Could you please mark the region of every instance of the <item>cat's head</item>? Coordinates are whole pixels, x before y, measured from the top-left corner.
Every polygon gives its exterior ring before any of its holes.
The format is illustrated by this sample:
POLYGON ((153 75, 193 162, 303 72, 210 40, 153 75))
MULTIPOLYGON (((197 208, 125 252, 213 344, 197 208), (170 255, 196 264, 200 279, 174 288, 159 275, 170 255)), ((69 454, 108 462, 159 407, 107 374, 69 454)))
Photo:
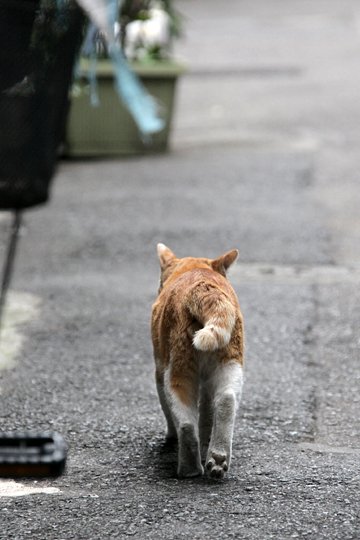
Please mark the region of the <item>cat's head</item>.
POLYGON ((176 276, 193 269, 200 268, 211 269, 224 276, 229 268, 236 260, 238 256, 238 250, 234 249, 215 259, 199 258, 192 257, 178 258, 176 256, 168 247, 161 243, 157 244, 157 251, 160 263, 161 272, 159 292, 163 287, 164 283, 172 276, 176 276))

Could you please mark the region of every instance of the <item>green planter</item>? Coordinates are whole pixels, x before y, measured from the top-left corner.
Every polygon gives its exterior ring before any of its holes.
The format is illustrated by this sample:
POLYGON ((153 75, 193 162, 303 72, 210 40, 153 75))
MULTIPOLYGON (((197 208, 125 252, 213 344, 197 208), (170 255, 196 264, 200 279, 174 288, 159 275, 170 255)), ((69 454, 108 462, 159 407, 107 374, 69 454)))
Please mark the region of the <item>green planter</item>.
POLYGON ((97 63, 97 80, 100 106, 92 106, 90 102, 89 91, 86 75, 89 65, 85 60, 80 63, 81 74, 80 91, 73 93, 68 121, 65 148, 65 155, 72 157, 113 156, 163 152, 168 149, 170 131, 174 107, 174 101, 176 82, 183 69, 179 64, 167 62, 157 62, 145 64, 136 63, 132 64, 133 70, 137 73, 150 94, 156 98, 164 109, 165 127, 161 132, 153 135, 150 141, 145 143, 142 139, 138 129, 131 115, 121 102, 114 88, 113 69, 110 61, 102 60, 97 63))

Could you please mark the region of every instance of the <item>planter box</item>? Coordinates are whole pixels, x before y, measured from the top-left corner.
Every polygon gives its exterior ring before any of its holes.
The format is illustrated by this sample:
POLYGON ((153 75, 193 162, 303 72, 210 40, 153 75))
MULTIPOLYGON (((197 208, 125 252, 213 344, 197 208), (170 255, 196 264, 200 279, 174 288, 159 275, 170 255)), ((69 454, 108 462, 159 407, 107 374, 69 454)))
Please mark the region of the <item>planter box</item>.
POLYGON ((177 63, 159 62, 144 64, 132 64, 133 70, 137 73, 150 94, 156 98, 164 108, 165 128, 159 133, 152 136, 150 141, 146 143, 142 140, 141 135, 131 115, 122 103, 114 88, 113 69, 110 61, 102 60, 97 63, 97 75, 99 106, 92 106, 90 102, 89 91, 86 75, 89 64, 83 60, 81 64, 81 91, 72 97, 68 121, 65 148, 65 155, 71 157, 112 156, 163 152, 167 150, 174 106, 175 89, 178 76, 183 72, 183 68, 177 63))

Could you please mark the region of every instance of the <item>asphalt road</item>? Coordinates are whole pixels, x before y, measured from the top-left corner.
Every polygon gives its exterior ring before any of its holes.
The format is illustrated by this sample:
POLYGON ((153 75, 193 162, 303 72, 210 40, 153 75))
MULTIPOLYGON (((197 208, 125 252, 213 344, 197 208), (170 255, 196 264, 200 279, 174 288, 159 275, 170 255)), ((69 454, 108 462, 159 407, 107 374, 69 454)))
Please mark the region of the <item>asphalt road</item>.
MULTIPOLYGON (((16 486, 0 482, 0 539, 100 540, 109 538, 190 539, 242 538, 252 540, 303 538, 314 540, 356 540, 360 538, 359 463, 360 449, 359 376, 360 322, 360 213, 358 150, 360 118, 359 96, 360 8, 356 1, 294 1, 266 0, 221 3, 210 0, 180 0, 179 7, 186 16, 186 35, 178 50, 189 63, 189 71, 180 84, 171 152, 165 155, 107 161, 62 162, 49 205, 26 214, 6 328, 9 363, 3 362, 0 381, 1 429, 55 429, 64 435, 69 445, 67 474, 55 481, 25 481, 16 486), (164 423, 155 391, 149 320, 159 278, 155 244, 161 240, 180 255, 215 256, 231 248, 238 247, 241 257, 231 276, 243 310, 246 327, 246 374, 243 399, 236 424, 232 470, 225 481, 176 479, 176 449, 164 446, 164 423)), ((1 221, 2 242, 8 220, 6 214, 1 221)))

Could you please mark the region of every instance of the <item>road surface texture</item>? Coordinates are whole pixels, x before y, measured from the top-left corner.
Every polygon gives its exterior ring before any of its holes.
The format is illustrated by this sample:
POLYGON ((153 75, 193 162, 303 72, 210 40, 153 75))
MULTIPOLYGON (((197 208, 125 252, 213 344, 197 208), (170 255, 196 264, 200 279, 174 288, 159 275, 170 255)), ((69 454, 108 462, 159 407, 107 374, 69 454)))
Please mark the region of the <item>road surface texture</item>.
MULTIPOLYGON (((179 85, 171 152, 165 155, 105 161, 63 162, 55 182, 51 204, 26 214, 5 333, 19 346, 1 372, 1 429, 54 429, 63 434, 69 445, 67 474, 55 481, 0 482, 0 539, 104 540, 131 537, 141 539, 266 539, 356 540, 360 538, 360 354, 360 217, 359 170, 360 102, 360 8, 357 0, 228 0, 225 4, 214 0, 181 0, 176 4, 185 17, 185 35, 177 49, 190 68, 179 85), (236 423, 232 469, 224 482, 203 478, 181 481, 176 478, 176 452, 164 446, 164 423, 155 391, 149 319, 159 280, 156 242, 166 242, 177 254, 213 257, 238 246, 241 258, 231 274, 244 314, 246 326, 246 375, 243 399, 236 423)), ((4 241, 8 215, 1 220, 1 237, 4 241)))

